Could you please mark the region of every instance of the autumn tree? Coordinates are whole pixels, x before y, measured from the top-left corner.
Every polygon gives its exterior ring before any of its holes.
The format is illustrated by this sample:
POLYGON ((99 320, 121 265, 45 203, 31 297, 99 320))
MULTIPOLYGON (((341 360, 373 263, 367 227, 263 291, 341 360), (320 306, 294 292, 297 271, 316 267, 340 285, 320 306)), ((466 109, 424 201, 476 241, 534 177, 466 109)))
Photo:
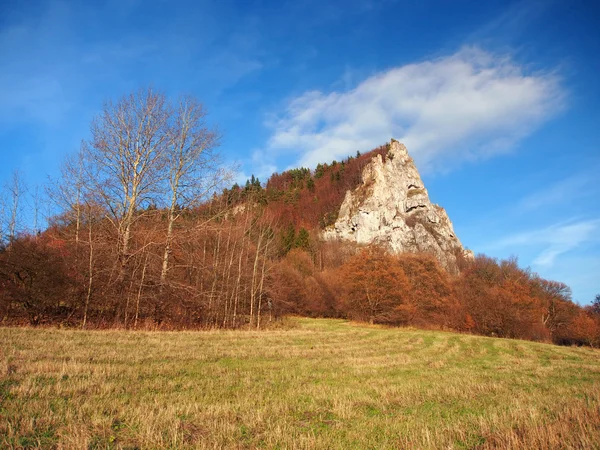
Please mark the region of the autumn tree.
POLYGON ((580 310, 575 312, 573 319, 569 323, 565 330, 561 330, 560 337, 563 344, 574 345, 586 345, 596 347, 600 344, 600 323, 584 310, 580 310))
POLYGON ((398 256, 398 263, 408 279, 408 288, 406 292, 404 304, 399 308, 404 316, 404 321, 414 325, 425 326, 429 325, 453 327, 458 328, 461 321, 459 304, 454 297, 449 274, 441 268, 437 260, 430 255, 418 254, 403 254, 398 256))
POLYGON ((552 337, 561 333, 561 329, 566 328, 573 319, 575 315, 575 311, 572 306, 571 295, 571 290, 565 283, 539 278, 535 278, 533 281, 535 289, 535 293, 540 300, 543 311, 542 320, 552 337))
POLYGON ((12 315, 17 321, 22 320, 32 325, 37 325, 47 322, 62 322, 70 317, 74 306, 64 294, 70 290, 73 279, 68 275, 64 261, 64 249, 61 242, 54 242, 48 235, 39 241, 32 236, 28 235, 13 240, 11 244, 11 251, 0 251, 0 296, 4 316, 12 315))
POLYGON ((399 309, 405 301, 408 282, 406 277, 396 258, 377 248, 365 249, 346 262, 340 269, 344 285, 344 301, 346 310, 349 316, 355 319, 366 321, 370 323, 396 323, 400 322, 399 309))
POLYGON ((294 249, 290 254, 275 264, 268 276, 267 287, 267 292, 269 297, 273 303, 273 307, 275 315, 292 314, 311 315, 307 307, 308 300, 312 293, 307 291, 305 280, 306 276, 312 273, 312 263, 307 255, 303 252, 294 249))
POLYGON ((501 261, 479 254, 457 280, 455 285, 457 297, 460 301, 466 313, 470 314, 473 331, 480 334, 507 337, 525 337, 543 340, 547 338, 542 332, 543 325, 540 320, 542 312, 539 308, 539 300, 533 295, 530 280, 532 275, 527 271, 519 268, 515 259, 501 261))

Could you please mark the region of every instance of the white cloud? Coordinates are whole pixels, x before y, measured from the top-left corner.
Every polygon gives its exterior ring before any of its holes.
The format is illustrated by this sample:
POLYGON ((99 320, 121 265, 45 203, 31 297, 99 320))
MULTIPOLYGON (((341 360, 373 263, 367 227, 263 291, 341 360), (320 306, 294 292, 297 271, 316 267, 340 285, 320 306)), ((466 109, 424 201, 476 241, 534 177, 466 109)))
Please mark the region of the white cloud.
POLYGON ((513 235, 503 239, 489 248, 492 249, 498 249, 531 247, 533 246, 539 248, 538 253, 533 262, 533 266, 546 267, 551 267, 554 263, 557 257, 566 253, 584 244, 588 244, 598 240, 598 233, 600 230, 600 219, 593 219, 576 222, 571 222, 555 224, 539 230, 524 232, 513 235))
POLYGON ((524 67, 519 66, 508 57, 495 55, 476 48, 465 48, 450 56, 399 67, 371 76, 352 90, 345 92, 330 92, 310 91, 290 101, 283 115, 273 122, 273 133, 267 144, 266 153, 275 156, 291 150, 296 151, 299 164, 313 166, 320 162, 338 159, 359 150, 363 151, 384 143, 394 136, 404 142, 422 169, 440 168, 463 161, 488 157, 509 150, 517 142, 558 111, 564 103, 565 94, 556 75, 549 73, 527 74, 524 67))

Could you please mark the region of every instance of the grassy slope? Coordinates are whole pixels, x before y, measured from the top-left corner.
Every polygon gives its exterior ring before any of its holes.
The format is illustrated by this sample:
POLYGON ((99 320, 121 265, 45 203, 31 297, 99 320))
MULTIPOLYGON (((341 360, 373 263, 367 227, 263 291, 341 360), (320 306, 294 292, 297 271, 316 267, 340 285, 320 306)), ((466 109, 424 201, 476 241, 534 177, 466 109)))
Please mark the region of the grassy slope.
POLYGON ((586 348, 565 348, 528 342, 487 338, 441 332, 364 327, 342 321, 301 319, 297 328, 282 331, 148 332, 43 330, 39 329, 0 329, 0 447, 33 446, 75 448, 190 448, 253 447, 280 448, 559 448, 600 448, 600 352, 586 348))

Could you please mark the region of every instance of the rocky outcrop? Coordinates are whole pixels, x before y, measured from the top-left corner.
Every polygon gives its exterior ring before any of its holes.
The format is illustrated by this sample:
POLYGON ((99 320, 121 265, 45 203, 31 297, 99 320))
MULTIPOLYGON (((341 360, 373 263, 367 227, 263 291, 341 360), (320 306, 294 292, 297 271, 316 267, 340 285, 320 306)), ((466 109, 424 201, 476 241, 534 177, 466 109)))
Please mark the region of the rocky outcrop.
POLYGON ((394 252, 421 252, 433 254, 448 271, 457 272, 457 254, 472 257, 472 252, 464 250, 459 240, 455 235, 451 221, 443 208, 430 202, 427 191, 413 160, 409 155, 405 146, 392 139, 386 156, 376 155, 362 171, 362 183, 353 191, 347 191, 335 224, 323 231, 324 239, 338 239, 354 241, 359 244, 369 244, 373 243, 385 246, 394 252))

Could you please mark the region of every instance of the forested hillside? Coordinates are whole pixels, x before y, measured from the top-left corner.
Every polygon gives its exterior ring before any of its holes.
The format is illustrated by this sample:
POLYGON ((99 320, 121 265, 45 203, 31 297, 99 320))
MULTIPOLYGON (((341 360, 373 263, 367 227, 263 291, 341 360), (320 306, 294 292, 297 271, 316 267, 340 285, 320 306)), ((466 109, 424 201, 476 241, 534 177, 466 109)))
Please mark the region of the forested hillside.
MULTIPOLYGON (((60 209, 46 230, 17 233, 10 219, 0 248, 0 312, 2 325, 56 325, 87 328, 260 328, 286 314, 326 317, 342 317, 382 324, 453 329, 472 333, 571 344, 600 345, 600 299, 594 307, 582 308, 572 302, 569 288, 563 283, 545 280, 518 265, 516 260, 500 261, 481 255, 472 260, 460 259, 460 274, 450 274, 429 254, 391 254, 380 248, 320 239, 320 230, 334 223, 347 190, 355 188, 361 181, 362 168, 376 155, 387 156, 387 145, 363 154, 354 151, 346 160, 274 174, 264 185, 253 176, 244 186, 233 185, 217 154, 219 135, 205 124, 203 107, 187 97, 171 105, 164 96, 147 89, 107 105, 92 125, 92 139, 83 143, 80 152, 64 163, 64 176, 47 188, 51 199, 60 209)), ((17 193, 9 200, 19 202, 17 193)))
POLYGON ((263 205, 275 217, 280 227, 292 226, 296 229, 322 229, 334 223, 345 195, 347 191, 356 188, 362 180, 362 170, 377 154, 385 158, 389 148, 387 144, 362 154, 358 150, 355 156, 350 156, 343 161, 319 164, 313 169, 305 168, 291 169, 280 174, 275 173, 267 180, 265 189, 253 175, 243 188, 236 184, 230 189, 225 189, 223 193, 227 199, 229 206, 249 201, 263 205))

